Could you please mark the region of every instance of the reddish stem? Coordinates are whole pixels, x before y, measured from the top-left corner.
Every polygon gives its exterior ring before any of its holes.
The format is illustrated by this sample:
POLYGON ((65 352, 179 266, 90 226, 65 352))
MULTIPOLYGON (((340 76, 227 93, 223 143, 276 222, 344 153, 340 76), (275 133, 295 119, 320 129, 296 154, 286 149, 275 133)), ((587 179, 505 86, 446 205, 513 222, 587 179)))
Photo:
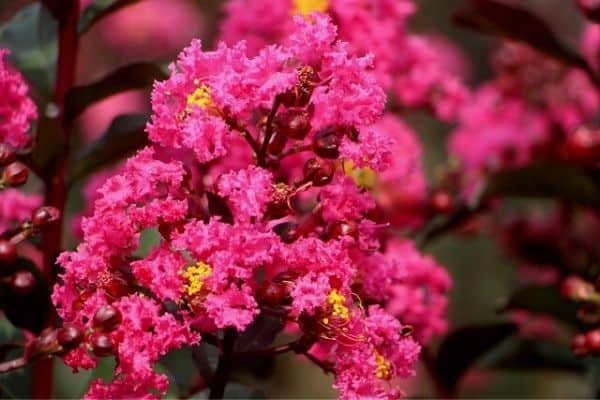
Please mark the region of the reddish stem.
POLYGON ((4 373, 18 369, 24 367, 28 362, 25 357, 20 357, 18 358, 6 361, 0 363, 0 373, 4 373))
MULTIPOLYGON (((55 283, 54 266, 56 258, 61 251, 63 219, 66 199, 66 177, 69 147, 69 141, 70 127, 64 116, 64 106, 67 93, 73 85, 75 80, 76 65, 78 46, 79 0, 67 0, 61 2, 60 8, 54 7, 55 11, 59 11, 58 20, 58 61, 54 97, 54 102, 61 112, 59 121, 64 137, 65 148, 63 150, 63 155, 46 177, 45 205, 57 208, 60 213, 60 220, 48 228, 42 235, 42 249, 44 257, 44 267, 42 272, 50 288, 55 283)), ((32 398, 50 398, 52 394, 52 358, 44 358, 33 365, 33 373, 32 398)), ((47 325, 53 326, 54 315, 50 315, 47 325)), ((49 3, 51 10, 53 3, 49 3)))

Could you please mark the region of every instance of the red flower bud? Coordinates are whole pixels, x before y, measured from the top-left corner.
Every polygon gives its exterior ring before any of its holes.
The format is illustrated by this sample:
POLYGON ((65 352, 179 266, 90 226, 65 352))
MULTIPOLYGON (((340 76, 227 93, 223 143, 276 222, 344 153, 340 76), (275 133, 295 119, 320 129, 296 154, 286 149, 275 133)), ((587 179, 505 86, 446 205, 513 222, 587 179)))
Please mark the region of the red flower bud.
POLYGON ((9 241, 4 239, 0 239, 0 266, 5 266, 9 265, 14 264, 17 258, 17 250, 16 245, 9 241))
POLYGON ((57 331, 57 338, 58 342, 63 348, 63 349, 68 351, 73 349, 79 346, 83 339, 84 333, 82 329, 76 326, 71 324, 67 324, 57 331))
POLYGON ((46 206, 38 209, 32 214, 32 224, 34 227, 39 229, 44 228, 56 222, 60 219, 60 213, 58 209, 54 207, 46 206))
POLYGON ((574 161, 586 165, 597 165, 600 161, 600 129, 594 129, 586 126, 582 126, 572 133, 567 140, 567 148, 570 158, 574 161))
POLYGON ((31 293, 35 287, 36 283, 36 279, 34 275, 28 271, 23 270, 15 272, 12 276, 10 284, 12 292, 20 296, 25 296, 31 293))
POLYGON ((585 346, 589 352, 596 353, 600 353, 600 329, 597 329, 590 331, 585 334, 585 346))
POLYGON ((300 140, 304 139, 311 129, 311 122, 309 113, 307 111, 295 109, 290 109, 277 115, 275 122, 277 128, 277 132, 293 139, 300 140))
POLYGON ((15 161, 16 159, 16 154, 15 149, 11 146, 5 143, 0 143, 0 166, 4 166, 9 164, 15 161))
POLYGON ((588 350, 586 346, 586 335, 579 334, 574 337, 573 338, 571 344, 571 349, 574 355, 577 356, 583 356, 587 355, 589 351, 588 350))
POLYGON ((577 301, 585 301, 591 298, 595 294, 594 286, 590 283, 575 275, 571 275, 564 280, 561 286, 560 290, 562 296, 570 300, 577 301))
POLYGON ((304 180, 308 182, 310 181, 315 186, 322 186, 326 185, 332 181, 333 177, 334 171, 332 163, 326 160, 319 159, 315 158, 311 158, 304 163, 303 172, 304 180))
POLYGON ((122 315, 120 311, 116 308, 110 305, 104 305, 99 309, 94 316, 93 320, 93 324, 94 328, 101 332, 108 332, 112 331, 117 328, 122 321, 122 315))
POLYGON ((330 159, 337 159, 339 156, 339 148, 344 132, 337 126, 329 126, 318 131, 314 136, 312 146, 313 146, 313 150, 319 157, 330 159))
POLYGON ((282 303, 287 294, 285 284, 270 281, 266 281, 257 289, 256 293, 257 301, 261 304, 272 306, 276 306, 282 303))
POLYGON ((297 224, 292 222, 283 222, 273 227, 273 231, 281 238, 282 242, 288 244, 292 243, 299 238, 299 234, 297 230, 297 224))
POLYGON ((353 222, 349 221, 337 221, 328 226, 327 234, 328 238, 333 239, 338 238, 342 236, 350 236, 358 240, 359 233, 357 224, 353 222))
POLYGON ((454 202, 452 196, 448 192, 441 190, 436 190, 431 194, 429 202, 429 206, 431 211, 435 214, 445 214, 449 213, 453 210, 454 206, 454 202))
POLYGON ((11 186, 18 186, 22 185, 27 181, 28 177, 28 171, 27 167, 23 164, 19 162, 13 162, 5 167, 2 175, 2 179, 5 184, 11 186))
POLYGON ((101 334, 95 337, 92 344, 92 353, 98 357, 103 357, 111 355, 113 353, 114 347, 112 340, 108 335, 101 334))

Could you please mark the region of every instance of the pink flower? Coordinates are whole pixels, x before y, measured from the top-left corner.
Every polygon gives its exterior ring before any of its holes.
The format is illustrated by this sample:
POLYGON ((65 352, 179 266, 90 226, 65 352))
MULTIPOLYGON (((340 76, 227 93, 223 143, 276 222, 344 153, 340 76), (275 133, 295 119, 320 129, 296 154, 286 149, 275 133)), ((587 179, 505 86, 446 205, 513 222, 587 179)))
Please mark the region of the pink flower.
POLYGON ((351 161, 380 171, 391 163, 389 149, 393 135, 370 127, 383 112, 385 96, 368 71, 372 66, 372 56, 357 57, 349 53, 347 44, 336 40, 336 29, 327 16, 312 14, 309 19, 295 17, 292 34, 278 46, 270 46, 249 57, 243 43, 230 47, 220 44, 215 51, 202 51, 200 41, 194 41, 171 67, 171 77, 155 85, 152 98, 153 116, 146 130, 154 145, 138 152, 96 191, 93 213, 82 220, 83 242, 75 251, 62 253, 58 260, 65 270, 51 298, 64 321, 81 325, 86 333, 85 343, 64 358, 73 368, 91 368, 96 362, 98 351, 88 354, 85 347, 94 347, 103 330, 94 319, 99 310, 109 305, 120 311, 123 320, 108 332, 118 364, 112 382, 94 381, 87 397, 146 397, 165 393, 169 380, 152 369, 158 358, 173 348, 197 344, 201 334, 218 335, 226 328, 243 333, 268 306, 281 312, 313 343, 331 339, 342 351, 331 358, 339 371, 341 396, 398 394, 396 379, 411 376, 419 345, 411 339, 399 336, 400 322, 377 307, 366 312, 353 295, 353 285, 361 278, 356 261, 380 257, 377 229, 364 215, 376 206, 371 195, 346 175, 342 165, 351 161), (355 388, 349 382, 357 373, 359 355, 369 357, 369 374, 364 385, 355 388), (151 233, 158 238, 149 252, 140 250, 140 239, 151 233), (276 287, 274 296, 265 295, 264 286, 276 287), (353 327, 357 336, 344 334, 343 326, 353 327), (298 157, 291 168, 286 167, 287 156, 298 157), (358 337, 360 352, 348 345, 358 337), (310 156, 312 164, 299 167, 310 156))
POLYGON ((20 73, 12 69, 6 61, 9 51, 5 49, 0 49, 0 142, 9 144, 17 148, 25 148, 30 142, 30 136, 27 134, 30 128, 31 121, 37 118, 37 112, 36 107, 32 100, 28 97, 28 87, 20 73))

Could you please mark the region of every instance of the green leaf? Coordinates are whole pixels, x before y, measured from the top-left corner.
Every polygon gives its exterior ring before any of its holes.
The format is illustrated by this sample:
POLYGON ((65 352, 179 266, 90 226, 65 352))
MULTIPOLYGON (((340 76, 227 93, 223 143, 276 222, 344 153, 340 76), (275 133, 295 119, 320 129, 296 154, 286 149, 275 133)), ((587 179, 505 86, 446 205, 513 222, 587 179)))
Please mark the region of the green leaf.
POLYGON ((48 10, 38 2, 28 7, 23 9, 8 23, 0 27, 0 47, 7 48, 11 51, 10 58, 11 63, 19 69, 29 81, 33 83, 45 98, 49 98, 52 92, 56 68, 57 50, 57 23, 48 10))
POLYGON ((108 129, 101 138, 84 151, 76 160, 70 175, 70 185, 96 171, 111 165, 129 155, 147 144, 147 136, 144 131, 145 125, 148 119, 148 115, 144 114, 123 114, 114 119, 108 129))
POLYGON ((540 51, 563 62, 591 71, 589 66, 583 58, 560 42, 551 29, 537 16, 526 10, 505 4, 495 0, 467 0, 454 16, 454 20, 459 24, 482 33, 506 38, 527 43, 535 49, 540 51))
POLYGON ((534 313, 549 315, 559 320, 571 325, 578 326, 582 324, 577 317, 577 311, 578 307, 576 303, 568 301, 560 296, 558 288, 550 286, 529 286, 515 290, 500 311, 515 310, 525 310, 534 313))
POLYGON ((93 26, 104 18, 121 9, 140 1, 141 0, 97 0, 86 8, 81 14, 78 31, 81 36, 93 26))
POLYGON ((482 367, 486 368, 510 370, 554 370, 574 372, 583 372, 586 368, 585 362, 580 358, 576 358, 571 352, 569 347, 563 344, 550 341, 525 339, 516 337, 505 342, 506 345, 500 346, 489 354, 482 363, 482 367))
POLYGON ((461 378, 479 359, 516 331, 516 325, 509 323, 497 323, 485 325, 473 325, 458 329, 450 333, 441 344, 435 364, 435 371, 438 382, 447 389, 449 393, 454 393, 461 378))
POLYGON ((67 94, 65 102, 65 115, 67 119, 74 119, 89 106, 108 97, 124 91, 149 87, 157 80, 165 79, 168 75, 160 67, 153 63, 141 62, 119 68, 97 81, 88 85, 72 88, 67 94))
POLYGON ((600 188, 586 171, 576 166, 564 163, 554 162, 544 162, 520 168, 507 169, 491 174, 487 179, 482 198, 501 196, 536 197, 547 197, 558 198, 591 207, 600 208, 600 188))

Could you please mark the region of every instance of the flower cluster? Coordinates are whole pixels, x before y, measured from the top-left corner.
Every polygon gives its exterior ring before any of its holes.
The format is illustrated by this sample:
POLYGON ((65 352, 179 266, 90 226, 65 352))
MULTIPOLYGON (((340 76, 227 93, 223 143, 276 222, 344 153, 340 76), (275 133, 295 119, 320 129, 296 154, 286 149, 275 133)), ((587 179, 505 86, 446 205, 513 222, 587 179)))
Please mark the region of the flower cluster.
MULTIPOLYGON (((541 158, 565 158, 564 144, 578 139, 576 131, 583 125, 590 124, 600 108, 600 93, 583 70, 566 66, 537 52, 524 44, 504 42, 492 56, 492 66, 496 74, 493 80, 485 83, 475 90, 470 101, 461 108, 458 126, 449 139, 449 150, 458 160, 467 180, 467 186, 474 186, 485 173, 503 168, 523 166, 541 158)), ((585 44, 586 52, 591 55, 594 51, 593 30, 589 30, 585 44)))
POLYGON ((301 15, 310 20, 312 11, 329 14, 338 27, 340 38, 348 42, 350 53, 357 55, 373 54, 375 58, 375 67, 372 73, 383 88, 394 95, 399 103, 407 107, 431 107, 438 117, 445 120, 455 119, 459 105, 466 100, 468 92, 454 68, 462 62, 447 63, 459 59, 458 51, 450 44, 424 36, 409 33, 406 26, 408 19, 417 9, 412 0, 385 0, 367 1, 345 0, 286 0, 275 3, 264 0, 231 0, 225 5, 226 17, 221 30, 221 38, 228 43, 234 43, 240 40, 246 40, 250 51, 255 52, 266 44, 281 43, 293 28, 293 15, 301 15))
POLYGON ((35 105, 32 100, 28 97, 28 88, 21 75, 9 66, 6 60, 9 51, 0 48, 0 143, 5 143, 16 148, 25 148, 30 142, 30 138, 28 134, 30 127, 31 121, 38 117, 35 105))
POLYGON ((201 41, 193 41, 170 68, 170 78, 155 84, 152 96, 153 114, 146 130, 153 145, 140 151, 100 187, 92 216, 82 218, 83 241, 75 251, 63 253, 58 259, 64 270, 52 298, 65 325, 75 327, 84 334, 63 358, 72 368, 93 368, 99 357, 114 355, 118 361, 113 382, 95 381, 86 395, 90 398, 127 397, 165 393, 167 378, 151 368, 162 354, 186 344, 197 344, 203 336, 219 339, 221 332, 243 332, 263 313, 282 315, 298 329, 301 345, 293 346, 295 352, 307 355, 319 347, 336 373, 335 384, 343 398, 399 397, 398 379, 411 376, 421 346, 412 338, 408 324, 413 324, 422 342, 443 330, 444 293, 449 287, 448 278, 431 259, 421 257, 408 242, 381 253, 379 238, 382 228, 367 216, 377 205, 370 192, 356 181, 359 169, 375 174, 394 164, 396 169, 389 180, 410 179, 410 193, 422 192, 416 153, 413 161, 393 161, 391 153, 397 134, 376 123, 383 113, 385 96, 372 73, 373 56, 357 56, 347 43, 336 40, 336 28, 328 17, 314 12, 309 17, 295 16, 282 43, 248 51, 245 44, 220 45, 213 51, 203 51, 201 41), (157 241, 148 253, 139 249, 140 237, 154 235, 157 241), (387 293, 395 299, 389 302, 380 294, 387 293))

